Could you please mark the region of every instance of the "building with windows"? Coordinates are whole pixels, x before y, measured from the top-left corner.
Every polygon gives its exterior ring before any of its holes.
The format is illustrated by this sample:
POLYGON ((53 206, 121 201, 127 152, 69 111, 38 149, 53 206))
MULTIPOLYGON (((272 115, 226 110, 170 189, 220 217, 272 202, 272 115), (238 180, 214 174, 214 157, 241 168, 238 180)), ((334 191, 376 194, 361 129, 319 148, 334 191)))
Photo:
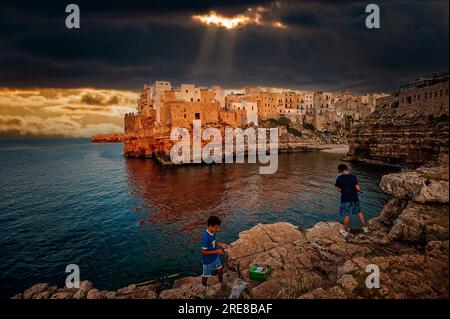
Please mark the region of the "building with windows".
POLYGON ((398 91, 394 92, 389 96, 377 100, 376 107, 383 109, 399 109, 396 111, 405 113, 418 112, 424 115, 448 115, 448 100, 449 78, 449 74, 447 71, 446 73, 442 73, 427 75, 400 87, 398 91))

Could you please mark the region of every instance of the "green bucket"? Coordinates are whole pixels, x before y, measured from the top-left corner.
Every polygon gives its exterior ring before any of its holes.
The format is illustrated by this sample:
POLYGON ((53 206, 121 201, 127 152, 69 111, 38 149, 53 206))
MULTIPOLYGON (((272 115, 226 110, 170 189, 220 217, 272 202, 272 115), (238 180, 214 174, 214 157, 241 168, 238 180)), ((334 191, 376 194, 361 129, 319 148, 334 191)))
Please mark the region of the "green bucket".
POLYGON ((251 267, 250 266, 249 275, 249 276, 251 280, 262 281, 266 281, 270 277, 271 267, 269 266, 261 266, 255 265, 251 267))

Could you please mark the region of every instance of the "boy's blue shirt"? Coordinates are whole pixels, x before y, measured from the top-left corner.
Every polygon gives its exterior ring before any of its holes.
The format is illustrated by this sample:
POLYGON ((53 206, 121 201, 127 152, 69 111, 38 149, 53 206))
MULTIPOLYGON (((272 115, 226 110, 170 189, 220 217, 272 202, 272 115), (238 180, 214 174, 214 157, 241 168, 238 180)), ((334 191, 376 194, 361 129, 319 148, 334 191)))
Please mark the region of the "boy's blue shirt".
MULTIPOLYGON (((216 250, 216 235, 211 233, 207 230, 205 230, 203 234, 202 241, 202 250, 205 249, 209 251, 216 250)), ((217 254, 213 254, 211 255, 202 255, 202 263, 206 265, 211 263, 216 260, 216 259, 218 255, 217 254)))
POLYGON ((341 203, 352 202, 357 202, 359 201, 358 194, 354 186, 358 184, 358 183, 357 179, 355 175, 348 173, 350 174, 340 174, 337 178, 335 185, 337 187, 341 189, 342 190, 341 197, 341 203))

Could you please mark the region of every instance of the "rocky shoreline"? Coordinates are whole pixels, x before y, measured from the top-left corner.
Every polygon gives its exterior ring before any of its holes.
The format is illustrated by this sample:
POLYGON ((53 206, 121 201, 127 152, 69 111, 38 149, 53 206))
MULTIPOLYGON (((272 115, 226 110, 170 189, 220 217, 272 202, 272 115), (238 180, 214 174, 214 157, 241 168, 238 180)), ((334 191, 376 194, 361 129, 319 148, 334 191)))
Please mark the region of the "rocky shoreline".
POLYGON ((83 281, 79 289, 60 288, 43 283, 35 285, 12 298, 17 299, 153 299, 208 298, 228 298, 234 285, 248 283, 239 298, 353 298, 448 298, 448 271, 449 181, 448 164, 434 167, 422 167, 417 170, 385 175, 380 182, 381 189, 392 196, 383 209, 380 216, 369 220, 370 233, 363 234, 356 231, 348 238, 344 238, 339 234, 340 222, 319 222, 311 228, 304 230, 285 222, 264 225, 260 224, 240 233, 238 240, 231 244, 225 269, 225 283, 222 287, 214 276, 205 290, 201 283, 201 277, 189 277, 176 280, 172 288, 168 289, 159 283, 143 285, 132 285, 113 291, 102 291, 94 288, 90 281, 83 281), (269 280, 261 283, 250 281, 248 271, 250 265, 262 265, 271 266, 273 270, 269 280), (365 282, 367 276, 366 267, 371 264, 378 265, 380 272, 380 288, 367 289, 365 282))
POLYGON ((111 134, 96 134, 91 137, 91 142, 94 143, 122 143, 124 140, 124 134, 122 133, 113 133, 111 134))

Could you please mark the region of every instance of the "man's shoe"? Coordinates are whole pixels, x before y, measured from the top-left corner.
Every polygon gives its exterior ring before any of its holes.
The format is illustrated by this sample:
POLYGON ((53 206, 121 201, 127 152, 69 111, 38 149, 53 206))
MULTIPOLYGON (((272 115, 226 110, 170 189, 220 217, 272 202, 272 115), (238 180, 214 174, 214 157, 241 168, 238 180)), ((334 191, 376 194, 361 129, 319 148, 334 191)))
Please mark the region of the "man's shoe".
POLYGON ((346 238, 349 236, 349 233, 343 229, 340 229, 339 231, 342 236, 346 238))
POLYGON ((367 227, 362 227, 364 233, 368 233, 369 232, 369 228, 367 227))

